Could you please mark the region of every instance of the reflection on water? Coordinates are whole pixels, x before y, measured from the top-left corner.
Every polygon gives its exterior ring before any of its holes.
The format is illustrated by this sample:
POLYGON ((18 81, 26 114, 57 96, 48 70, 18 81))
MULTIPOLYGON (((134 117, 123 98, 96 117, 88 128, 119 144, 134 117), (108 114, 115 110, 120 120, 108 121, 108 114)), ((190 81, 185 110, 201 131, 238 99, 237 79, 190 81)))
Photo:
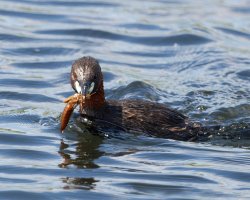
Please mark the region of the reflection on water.
MULTIPOLYGON (((62 158, 63 162, 58 165, 60 168, 64 168, 69 169, 73 167, 74 168, 75 167, 79 169, 94 169, 100 167, 94 161, 104 155, 104 152, 101 152, 99 149, 100 144, 102 143, 102 139, 99 137, 88 137, 82 138, 80 137, 78 141, 78 142, 73 145, 73 150, 72 148, 69 144, 65 143, 64 140, 61 141, 59 153, 62 158)), ((73 189, 80 189, 91 190, 95 188, 95 183, 99 181, 94 178, 95 177, 64 177, 66 178, 62 178, 62 182, 66 185, 63 188, 68 190, 73 189)))
POLYGON ((105 153, 98 150, 99 147, 102 142, 102 138, 97 136, 93 137, 84 138, 75 144, 74 147, 75 148, 73 152, 69 150, 68 151, 69 145, 67 144, 62 140, 61 143, 59 153, 62 158, 63 158, 63 162, 59 165, 59 167, 64 168, 70 167, 70 165, 76 166, 78 168, 98 168, 99 166, 93 162, 101 156, 105 153))
POLYGON ((250 104, 249 41, 250 41, 249 2, 245 0, 230 1, 129 1, 124 2, 113 0, 90 1, 80 0, 67 1, 61 0, 42 1, 32 0, 1 0, 0 5, 0 182, 0 199, 162 199, 211 199, 215 198, 228 199, 249 199, 249 189, 250 104), (99 60, 104 72, 105 92, 108 99, 118 99, 137 98, 162 103, 179 110, 193 120, 207 127, 218 127, 208 141, 197 143, 181 142, 119 132, 115 134, 106 133, 101 136, 87 132, 75 121, 77 114, 73 116, 63 136, 59 130, 59 118, 64 106, 62 100, 73 93, 69 83, 70 64, 76 59, 86 54, 95 57, 99 60))

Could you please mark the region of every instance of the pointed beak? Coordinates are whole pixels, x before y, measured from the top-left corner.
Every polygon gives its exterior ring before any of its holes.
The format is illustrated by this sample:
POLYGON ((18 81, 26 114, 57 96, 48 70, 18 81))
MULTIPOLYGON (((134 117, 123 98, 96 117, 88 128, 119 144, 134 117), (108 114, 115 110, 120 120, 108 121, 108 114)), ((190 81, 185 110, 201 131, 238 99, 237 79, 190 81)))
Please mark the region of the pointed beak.
POLYGON ((87 97, 92 94, 92 93, 94 89, 95 83, 94 82, 90 82, 88 81, 84 83, 81 87, 82 95, 85 95, 83 96, 87 97))
POLYGON ((81 87, 82 95, 84 95, 86 98, 89 88, 89 82, 84 83, 81 87))
POLYGON ((84 83, 82 83, 82 84, 77 81, 75 83, 75 89, 79 95, 80 94, 81 94, 85 96, 86 97, 87 97, 93 93, 95 87, 95 83, 93 82, 88 81, 84 83))

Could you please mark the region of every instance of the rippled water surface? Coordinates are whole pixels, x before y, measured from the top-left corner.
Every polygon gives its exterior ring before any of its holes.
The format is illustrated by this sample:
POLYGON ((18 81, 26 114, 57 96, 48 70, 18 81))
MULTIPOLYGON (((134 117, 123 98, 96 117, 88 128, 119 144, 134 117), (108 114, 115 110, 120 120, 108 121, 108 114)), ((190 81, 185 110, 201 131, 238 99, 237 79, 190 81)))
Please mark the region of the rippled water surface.
POLYGON ((197 1, 193 0, 163 1, 135 0, 131 1, 105 0, 93 1, 75 0, 71 1, 61 0, 1 0, 0 5, 0 185, 0 199, 215 199, 250 199, 250 127, 250 2, 246 0, 233 1, 197 1), (69 74, 71 65, 74 60, 85 55, 94 56, 99 60, 104 72, 106 93, 107 98, 119 99, 130 98, 139 98, 163 103, 187 115, 193 120, 208 126, 221 126, 219 130, 206 142, 200 143, 176 141, 124 133, 120 135, 105 138, 89 133, 84 133, 73 119, 63 135, 59 132, 60 116, 64 106, 62 100, 73 93, 69 83, 69 74))

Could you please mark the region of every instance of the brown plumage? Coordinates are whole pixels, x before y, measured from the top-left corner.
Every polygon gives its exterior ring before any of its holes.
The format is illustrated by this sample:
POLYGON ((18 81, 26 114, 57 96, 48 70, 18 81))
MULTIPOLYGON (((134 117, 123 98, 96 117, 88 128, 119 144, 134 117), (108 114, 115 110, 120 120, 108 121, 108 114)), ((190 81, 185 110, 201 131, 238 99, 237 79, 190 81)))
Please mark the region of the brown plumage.
POLYGON ((162 104, 148 101, 138 100, 105 100, 103 85, 103 77, 100 66, 97 60, 91 57, 82 57, 73 63, 71 73, 71 85, 76 92, 85 95, 85 100, 81 116, 82 122, 85 123, 87 119, 91 121, 91 126, 97 129, 101 127, 110 128, 114 129, 115 128, 121 129, 126 131, 137 132, 154 136, 179 140, 195 140, 200 133, 202 128, 198 124, 189 122, 188 118, 177 111, 169 108, 162 104))

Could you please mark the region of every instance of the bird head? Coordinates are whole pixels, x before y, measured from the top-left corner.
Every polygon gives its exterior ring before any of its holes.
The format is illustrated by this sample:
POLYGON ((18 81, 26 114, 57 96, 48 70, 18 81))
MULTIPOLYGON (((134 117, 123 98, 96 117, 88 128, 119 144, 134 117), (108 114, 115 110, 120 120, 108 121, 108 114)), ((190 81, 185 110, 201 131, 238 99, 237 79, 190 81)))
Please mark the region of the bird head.
POLYGON ((103 76, 101 70, 101 68, 98 62, 95 58, 91 57, 82 57, 74 62, 72 66, 71 73, 70 78, 71 76, 71 85, 74 90, 78 93, 81 94, 87 98, 92 95, 98 92, 103 83, 103 76))

